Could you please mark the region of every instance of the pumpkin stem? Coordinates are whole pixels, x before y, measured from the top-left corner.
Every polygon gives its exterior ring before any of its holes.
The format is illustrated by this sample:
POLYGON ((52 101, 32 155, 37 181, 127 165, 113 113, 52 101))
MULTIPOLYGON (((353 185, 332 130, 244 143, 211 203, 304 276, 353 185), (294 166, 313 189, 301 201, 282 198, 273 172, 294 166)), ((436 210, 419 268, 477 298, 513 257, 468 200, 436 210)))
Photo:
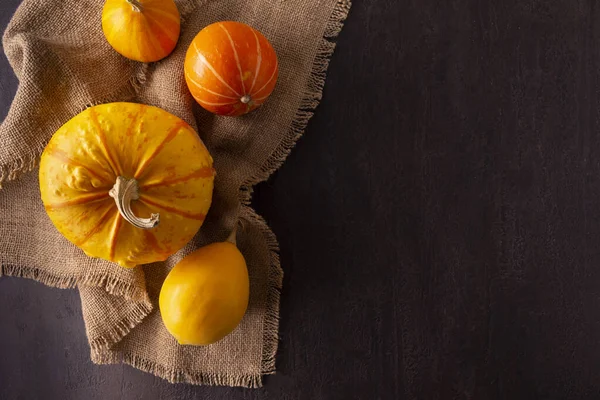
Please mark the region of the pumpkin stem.
POLYGON ((141 3, 137 0, 126 0, 127 2, 131 4, 133 9, 138 12, 141 12, 143 9, 143 7, 141 3))
POLYGON ((234 228, 226 240, 226 242, 229 242, 235 245, 237 245, 237 239, 236 241, 237 233, 238 224, 236 221, 236 224, 234 228))
POLYGON ((138 184, 135 179, 129 179, 119 176, 113 188, 109 191, 109 195, 115 199, 115 202, 120 214, 123 218, 134 226, 141 229, 150 229, 156 227, 159 223, 159 214, 151 214, 150 218, 138 218, 133 212, 131 208, 131 201, 139 199, 138 184))
POLYGON ((250 103, 251 99, 251 96, 247 94, 243 96, 242 96, 240 100, 243 104, 247 104, 250 103))

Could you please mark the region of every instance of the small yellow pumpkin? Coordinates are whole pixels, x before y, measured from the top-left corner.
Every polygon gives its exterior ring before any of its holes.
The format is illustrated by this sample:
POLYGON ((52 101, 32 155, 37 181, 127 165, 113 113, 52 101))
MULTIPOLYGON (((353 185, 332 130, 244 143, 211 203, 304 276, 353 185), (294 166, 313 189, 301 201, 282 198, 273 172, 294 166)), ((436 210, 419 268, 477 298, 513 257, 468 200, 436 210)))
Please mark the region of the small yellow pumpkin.
POLYGON ((53 136, 41 156, 39 175, 41 197, 46 211, 55 226, 66 238, 79 247, 89 256, 102 258, 127 267, 164 260, 185 245, 196 233, 201 226, 211 204, 214 178, 213 160, 196 132, 183 120, 157 107, 131 103, 110 103, 89 108, 65 123, 53 136))
POLYGON ((130 59, 142 62, 152 62, 157 61, 167 56, 175 49, 180 33, 180 15, 176 5, 173 0, 106 0, 102 14, 102 26, 104 34, 108 42, 118 53, 130 59))
POLYGON ((217 342, 233 331, 242 319, 247 309, 249 298, 249 278, 245 259, 235 245, 229 242, 219 242, 200 248, 183 259, 172 269, 163 284, 159 298, 159 306, 162 318, 166 328, 177 340, 180 344, 193 345, 207 345, 217 342))

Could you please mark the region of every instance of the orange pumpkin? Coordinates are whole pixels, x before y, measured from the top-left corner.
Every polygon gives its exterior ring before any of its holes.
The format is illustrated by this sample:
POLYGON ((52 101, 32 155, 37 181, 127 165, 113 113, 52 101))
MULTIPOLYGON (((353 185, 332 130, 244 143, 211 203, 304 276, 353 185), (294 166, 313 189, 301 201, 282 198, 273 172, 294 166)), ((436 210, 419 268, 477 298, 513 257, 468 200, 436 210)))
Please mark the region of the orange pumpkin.
POLYGON ((105 37, 111 46, 120 54, 130 59, 142 62, 152 62, 160 60, 170 54, 176 46, 180 32, 180 17, 176 4, 171 0, 106 0, 102 14, 102 26, 105 37))
POLYGON ((277 80, 278 68, 276 53, 267 39, 258 31, 243 23, 227 21, 214 23, 201 30, 193 40, 187 51, 184 65, 185 77, 189 90, 197 102, 205 109, 216 114, 234 116, 244 114, 255 109, 263 103, 274 89, 277 80))
POLYGON ((46 211, 55 226, 66 238, 79 247, 89 256, 102 258, 127 267, 164 260, 185 245, 198 231, 211 204, 214 177, 213 160, 196 132, 184 121, 160 108, 132 103, 110 103, 89 108, 71 119, 54 134, 41 156, 39 178, 42 201, 46 211))

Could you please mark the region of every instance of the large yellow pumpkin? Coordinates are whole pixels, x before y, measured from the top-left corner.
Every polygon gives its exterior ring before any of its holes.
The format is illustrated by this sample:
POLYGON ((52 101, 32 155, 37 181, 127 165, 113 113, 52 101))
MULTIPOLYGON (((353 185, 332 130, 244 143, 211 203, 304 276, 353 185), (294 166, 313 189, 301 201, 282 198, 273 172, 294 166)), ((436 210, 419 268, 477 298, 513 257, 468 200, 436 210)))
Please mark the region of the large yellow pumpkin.
POLYGON ((45 208, 54 225, 66 238, 79 247, 89 256, 103 258, 127 267, 164 260, 185 245, 198 231, 211 204, 214 177, 213 160, 196 132, 181 119, 159 108, 133 103, 110 103, 89 108, 68 121, 53 136, 42 154, 39 173, 41 196, 45 208))

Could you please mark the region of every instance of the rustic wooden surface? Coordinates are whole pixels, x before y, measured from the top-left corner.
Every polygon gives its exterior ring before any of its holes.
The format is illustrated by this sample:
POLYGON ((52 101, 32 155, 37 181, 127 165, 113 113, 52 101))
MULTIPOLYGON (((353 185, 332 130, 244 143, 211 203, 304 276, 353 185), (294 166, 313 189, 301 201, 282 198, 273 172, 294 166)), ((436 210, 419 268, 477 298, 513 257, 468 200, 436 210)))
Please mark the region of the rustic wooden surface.
MULTIPOLYGON (((600 6, 593 0, 356 0, 332 61, 322 104, 306 133, 282 169, 256 190, 255 203, 279 236, 285 277, 281 309, 281 338, 276 375, 266 379, 265 389, 251 390, 173 385, 127 366, 96 366, 90 362, 77 293, 18 279, 0 278, 0 399, 16 399, 584 399, 600 399, 600 157, 600 59, 600 6)), ((7 111, 17 82, 4 59, 0 59, 0 120, 7 111)), ((0 1, 0 27, 4 28, 19 0, 0 1)))

